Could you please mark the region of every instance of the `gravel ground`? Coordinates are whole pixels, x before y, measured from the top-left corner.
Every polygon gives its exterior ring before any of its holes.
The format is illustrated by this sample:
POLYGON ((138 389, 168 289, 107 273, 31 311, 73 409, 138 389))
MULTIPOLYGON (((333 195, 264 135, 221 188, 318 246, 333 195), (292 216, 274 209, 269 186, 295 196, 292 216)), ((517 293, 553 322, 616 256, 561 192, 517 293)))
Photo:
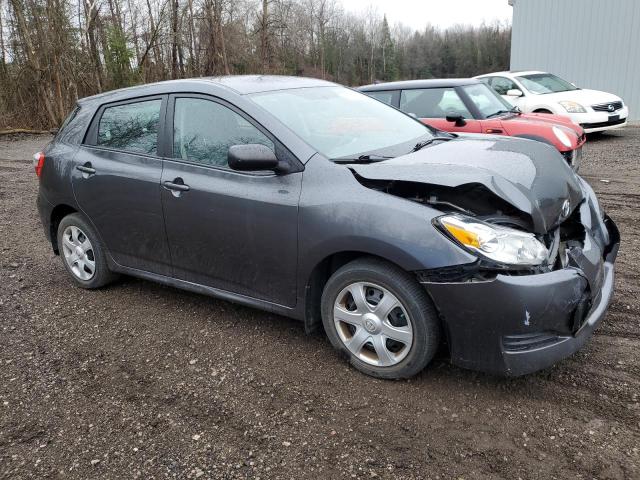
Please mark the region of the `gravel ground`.
POLYGON ((372 478, 491 479, 640 479, 640 284, 640 237, 632 233, 640 220, 640 128, 630 128, 591 139, 586 146, 582 174, 594 186, 608 212, 618 224, 624 239, 617 262, 616 295, 607 317, 586 348, 551 369, 519 379, 502 379, 452 367, 444 354, 416 378, 406 381, 383 381, 365 377, 340 360, 321 333, 306 336, 300 323, 269 314, 128 277, 100 291, 86 291, 73 287, 60 262, 45 241, 35 207, 37 182, 29 159, 50 137, 0 138, 0 478, 372 478))

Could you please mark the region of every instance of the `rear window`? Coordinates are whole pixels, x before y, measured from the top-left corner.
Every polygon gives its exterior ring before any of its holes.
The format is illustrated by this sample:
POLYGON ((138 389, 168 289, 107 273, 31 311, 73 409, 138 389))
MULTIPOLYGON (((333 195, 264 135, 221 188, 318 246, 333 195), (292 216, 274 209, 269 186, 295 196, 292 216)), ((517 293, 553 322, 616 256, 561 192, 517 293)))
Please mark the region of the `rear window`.
POLYGON ((158 130, 162 100, 157 99, 104 108, 98 127, 97 145, 133 152, 156 155, 157 151, 158 130))

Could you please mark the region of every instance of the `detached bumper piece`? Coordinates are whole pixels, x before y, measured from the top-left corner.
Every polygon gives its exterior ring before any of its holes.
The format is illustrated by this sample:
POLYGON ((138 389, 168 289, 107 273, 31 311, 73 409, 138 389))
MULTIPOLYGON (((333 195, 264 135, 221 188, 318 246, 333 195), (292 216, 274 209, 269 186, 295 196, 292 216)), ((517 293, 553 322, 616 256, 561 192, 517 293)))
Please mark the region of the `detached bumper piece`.
POLYGON ((471 280, 456 282, 429 279, 421 282, 430 294, 443 319, 448 337, 452 362, 459 366, 505 376, 517 376, 531 373, 550 366, 574 353, 585 344, 604 317, 613 294, 614 264, 620 241, 618 229, 610 218, 601 216, 595 195, 589 187, 585 186, 586 199, 579 207, 580 221, 584 227, 584 239, 579 242, 568 242, 566 267, 545 273, 518 275, 498 274, 490 280, 471 280))

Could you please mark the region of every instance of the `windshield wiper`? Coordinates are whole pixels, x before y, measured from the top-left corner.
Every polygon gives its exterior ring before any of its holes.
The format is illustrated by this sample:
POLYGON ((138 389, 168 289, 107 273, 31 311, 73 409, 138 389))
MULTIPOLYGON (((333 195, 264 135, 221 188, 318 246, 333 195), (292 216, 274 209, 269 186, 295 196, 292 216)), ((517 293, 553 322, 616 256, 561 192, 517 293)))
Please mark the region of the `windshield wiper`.
POLYGON ((456 134, 454 137, 452 133, 452 136, 448 137, 444 137, 436 136, 426 140, 420 142, 416 144, 412 150, 412 152, 415 152, 431 144, 436 141, 448 141, 458 137, 457 136, 456 134))
POLYGON ((341 158, 333 159, 333 162, 339 164, 364 164, 380 162, 395 157, 372 154, 363 154, 356 158, 341 158))
POLYGON ((486 116, 488 117, 485 118, 490 118, 501 115, 506 113, 510 113, 512 111, 508 110, 500 110, 486 116))
POLYGON ((522 113, 520 109, 517 107, 513 107, 512 109, 508 110, 500 110, 489 115, 485 118, 490 118, 507 113, 511 113, 520 114, 522 113))

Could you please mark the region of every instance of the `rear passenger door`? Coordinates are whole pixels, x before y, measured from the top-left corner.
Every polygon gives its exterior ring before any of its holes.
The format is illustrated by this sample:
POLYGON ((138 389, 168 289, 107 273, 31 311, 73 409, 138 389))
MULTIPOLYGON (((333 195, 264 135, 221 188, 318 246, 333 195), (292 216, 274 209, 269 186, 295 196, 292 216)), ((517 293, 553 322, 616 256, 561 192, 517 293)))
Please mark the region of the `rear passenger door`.
POLYGON ((159 132, 163 124, 166 105, 166 96, 152 96, 103 105, 97 112, 75 159, 72 181, 75 197, 81 209, 95 226, 113 259, 120 265, 141 270, 167 275, 171 274, 171 265, 165 232, 160 193, 160 182, 163 162, 159 155, 159 132))
POLYGON ((240 172, 231 170, 226 161, 230 145, 261 143, 276 151, 281 161, 286 153, 276 148, 277 141, 264 129, 233 106, 213 97, 201 95, 171 95, 169 104, 167 136, 172 143, 162 176, 162 200, 175 278, 287 306, 295 306, 296 290, 298 209, 302 172, 277 175, 271 172, 240 172))
POLYGON ((400 109, 405 112, 416 115, 423 122, 441 130, 453 132, 481 133, 481 126, 479 121, 474 118, 454 88, 427 88, 425 89, 416 89, 402 90, 400 97, 400 109), (454 116, 461 116, 464 120, 465 125, 458 125, 445 119, 447 115, 454 116))

